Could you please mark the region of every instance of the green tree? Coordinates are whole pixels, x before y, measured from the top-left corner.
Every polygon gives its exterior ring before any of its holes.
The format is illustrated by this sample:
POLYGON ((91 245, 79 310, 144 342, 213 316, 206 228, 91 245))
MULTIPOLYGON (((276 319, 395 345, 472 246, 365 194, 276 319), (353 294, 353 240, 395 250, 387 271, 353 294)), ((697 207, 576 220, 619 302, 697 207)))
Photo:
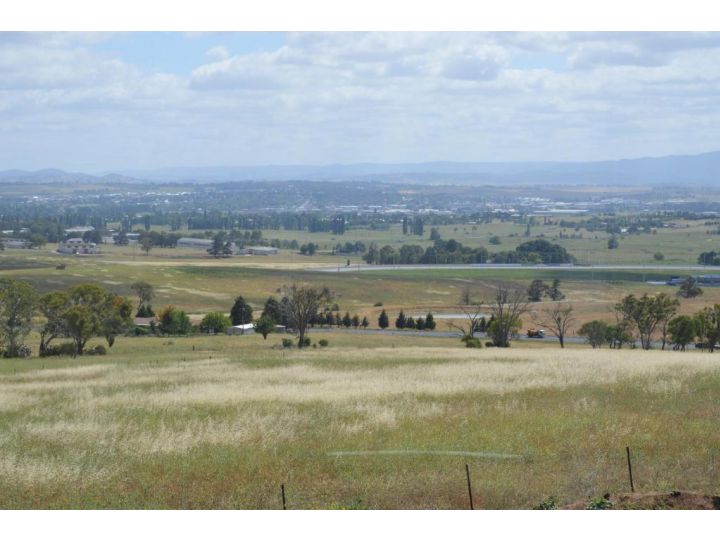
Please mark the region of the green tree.
POLYGON ((696 327, 698 338, 702 334, 704 338, 704 342, 712 353, 720 340, 720 304, 716 304, 711 307, 707 307, 702 310, 696 316, 696 327))
POLYGON ((634 344, 635 340, 632 331, 632 322, 618 318, 616 314, 616 324, 612 324, 608 325, 606 339, 611 349, 622 349, 623 345, 630 344, 634 344))
POLYGON ((226 258, 232 255, 233 251, 231 241, 227 240, 226 233, 221 232, 214 235, 211 247, 206 251, 215 258, 226 258))
POLYGON ((666 346, 668 337, 668 327, 671 320, 676 314, 679 307, 679 301, 664 293, 659 293, 654 299, 655 301, 654 306, 658 319, 658 326, 661 338, 661 349, 664 350, 666 346))
POLYGON ((143 236, 143 237, 140 241, 141 250, 145 252, 146 256, 149 256, 149 253, 153 247, 153 241, 151 237, 149 236, 143 236))
POLYGON ((378 318, 378 324, 379 328, 384 329, 388 328, 389 324, 389 318, 384 308, 378 318))
POLYGON ((275 327, 276 323, 272 318, 266 315, 262 315, 258 320, 255 325, 255 331, 263 336, 264 339, 266 339, 267 335, 275 331, 275 327))
POLYGON ((126 333, 132 325, 132 319, 133 307, 131 302, 125 297, 112 293, 106 295, 106 300, 101 312, 102 328, 101 334, 105 337, 109 347, 112 347, 117 336, 126 333))
POLYGON ((395 327, 398 329, 402 329, 406 327, 407 323, 407 319, 405 315, 403 310, 401 309, 395 321, 395 327))
POLYGON ((498 347, 510 347, 509 339, 520 330, 522 326, 521 316, 527 311, 527 302, 523 290, 511 290, 504 287, 497 287, 494 301, 491 305, 491 310, 494 320, 489 324, 488 333, 492 340, 494 345, 498 347))
POLYGON ((600 347, 607 342, 608 330, 609 326, 606 322, 598 320, 593 320, 583 324, 578 331, 578 335, 585 337, 586 341, 591 345, 593 349, 600 347))
POLYGON ((613 235, 608 239, 607 246, 608 249, 618 249, 619 247, 619 242, 617 238, 613 235))
POLYGON ((291 325, 298 331, 298 347, 303 348, 306 343, 305 335, 310 322, 315 319, 320 306, 330 301, 333 296, 331 292, 328 288, 318 288, 296 283, 288 287, 285 287, 285 297, 288 298, 288 313, 291 325))
POLYGON ((703 294, 703 290, 699 287, 697 279, 691 276, 687 276, 680 285, 678 290, 677 295, 683 298, 693 298, 699 296, 703 294))
POLYGON ((631 294, 623 298, 620 303, 616 304, 615 309, 622 319, 631 323, 639 334, 642 348, 646 350, 651 348, 651 340, 656 329, 665 327, 667 321, 673 316, 677 309, 677 300, 670 299, 664 292, 654 297, 646 294, 639 298, 631 294))
POLYGON ((141 317, 150 317, 154 316, 151 305, 155 295, 153 286, 151 284, 144 281, 135 281, 130 287, 136 294, 139 301, 136 316, 141 317))
POLYGON ((47 238, 41 234, 37 233, 31 235, 30 240, 30 248, 40 248, 44 247, 47 243, 47 238))
POLYGON ((246 302, 242 296, 238 296, 235 300, 230 312, 230 317, 233 325, 250 324, 253 320, 252 307, 246 302))
POLYGON ((534 279, 531 283, 527 290, 527 294, 529 302, 538 302, 542 301, 543 296, 547 293, 548 289, 547 285, 543 281, 539 279, 534 279))
POLYGON ((15 357, 24 355, 24 340, 30 331, 32 318, 37 309, 38 295, 34 288, 26 282, 11 279, 3 281, 0 285, 0 342, 4 349, 3 354, 7 357, 15 357))
POLYGON ((264 305, 263 311, 260 317, 267 317, 271 319, 275 324, 280 324, 283 319, 283 316, 280 304, 274 296, 270 296, 266 301, 264 305))
POLYGON ((224 333, 227 328, 232 324, 230 320, 224 313, 215 311, 217 312, 211 312, 205 315, 202 320, 200 326, 200 330, 205 333, 212 334, 224 333))
POLYGON ((352 318, 351 323, 354 328, 358 328, 360 325, 360 320, 358 315, 356 313, 352 318))
POLYGON ((100 286, 93 284, 82 284, 71 288, 68 292, 69 300, 69 306, 64 315, 66 335, 72 339, 75 345, 76 355, 82 355, 88 340, 96 336, 103 336, 108 340, 108 344, 112 346, 116 335, 122 333, 129 327, 132 311, 132 307, 128 300, 117 295, 109 294, 100 286))
POLYGON ((669 322, 668 329, 670 335, 670 339, 675 348, 685 351, 687 346, 694 341, 696 334, 696 323, 694 318, 686 315, 681 315, 674 318, 669 322))
POLYGON ((55 339, 67 335, 65 313, 70 308, 70 297, 65 291, 53 291, 42 296, 39 301, 39 307, 40 313, 45 317, 45 322, 40 329, 40 339, 39 353, 42 357, 49 348, 51 342, 55 339))
POLYGON ((349 329, 352 324, 352 319, 349 313, 350 312, 346 312, 342 319, 342 325, 349 329))
POLYGON ((551 286, 547 289, 546 293, 549 298, 554 301, 559 301, 564 299, 565 295, 561 292, 559 288, 560 284, 560 279, 554 278, 551 286))
POLYGON ((361 322, 361 326, 365 329, 369 326, 369 321, 367 317, 368 316, 364 316, 361 322))
POLYGON ((436 323, 434 319, 432 312, 428 312, 425 319, 425 327, 429 330, 434 330, 436 327, 436 323))
POLYGON ((189 318, 185 312, 176 308, 173 306, 168 306, 159 312, 159 328, 162 333, 172 335, 186 335, 192 332, 192 326, 189 318))

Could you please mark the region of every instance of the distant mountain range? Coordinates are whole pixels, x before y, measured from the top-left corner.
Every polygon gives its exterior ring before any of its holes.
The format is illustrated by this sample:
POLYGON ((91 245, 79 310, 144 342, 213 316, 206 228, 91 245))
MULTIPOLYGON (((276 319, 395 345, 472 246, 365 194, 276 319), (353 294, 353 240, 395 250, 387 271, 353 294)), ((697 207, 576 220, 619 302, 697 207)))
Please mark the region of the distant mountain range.
POLYGON ((124 170, 98 176, 52 169, 36 171, 9 170, 0 172, 0 182, 100 182, 113 183, 151 181, 160 183, 177 182, 209 183, 256 180, 373 180, 447 184, 461 184, 574 185, 578 184, 613 185, 649 185, 683 183, 706 185, 720 185, 720 151, 705 154, 588 162, 439 162, 384 164, 367 163, 314 166, 248 166, 226 167, 176 167, 147 170, 124 170))

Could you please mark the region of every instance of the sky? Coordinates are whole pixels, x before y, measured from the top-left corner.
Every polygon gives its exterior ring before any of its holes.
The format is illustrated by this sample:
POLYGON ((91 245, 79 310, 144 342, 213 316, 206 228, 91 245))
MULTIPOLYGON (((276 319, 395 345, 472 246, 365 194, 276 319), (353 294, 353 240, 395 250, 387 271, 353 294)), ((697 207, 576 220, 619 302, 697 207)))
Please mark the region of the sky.
POLYGON ((438 161, 584 161, 720 151, 720 33, 456 33, 177 33, 32 33, 0 32, 0 169, 37 169, 51 167, 94 173, 177 166, 302 165, 369 162, 386 163, 438 161))

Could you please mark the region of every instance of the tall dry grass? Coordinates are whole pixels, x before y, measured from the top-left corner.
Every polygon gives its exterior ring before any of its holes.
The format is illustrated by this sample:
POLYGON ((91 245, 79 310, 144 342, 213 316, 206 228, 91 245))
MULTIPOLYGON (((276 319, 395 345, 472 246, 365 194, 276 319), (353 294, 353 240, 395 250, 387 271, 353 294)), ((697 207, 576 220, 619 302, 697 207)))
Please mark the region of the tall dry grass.
MULTIPOLYGON (((717 442, 717 434, 702 432, 719 411, 720 363, 713 354, 593 350, 474 350, 447 348, 398 347, 363 350, 338 349, 268 353, 269 367, 251 361, 252 348, 214 358, 196 358, 185 361, 129 362, 121 355, 102 363, 0 376, 0 504, 4 506, 118 506, 268 506, 267 487, 290 475, 304 493, 303 506, 324 506, 363 492, 371 505, 381 507, 452 507, 462 504, 445 467, 455 451, 522 455, 521 463, 490 463, 485 469, 488 507, 521 506, 553 487, 576 494, 599 488, 617 478, 601 471, 611 446, 642 437, 656 455, 656 463, 692 471, 675 444, 658 443, 665 429, 698 444, 701 453, 717 442), (438 484, 436 492, 421 494, 417 476, 406 469, 413 463, 438 484), (391 451, 388 455, 331 456, 332 451, 391 451), (405 495, 381 483, 404 475, 405 495), (435 456, 392 454, 404 450, 434 450, 435 456), (522 478, 535 470, 538 484, 531 488, 522 478), (230 471, 243 477, 234 487, 226 484, 230 471), (86 497, 69 494, 79 487, 86 497), (174 488, 156 491, 168 483, 174 488)), ((667 479, 657 470, 656 486, 667 479)))

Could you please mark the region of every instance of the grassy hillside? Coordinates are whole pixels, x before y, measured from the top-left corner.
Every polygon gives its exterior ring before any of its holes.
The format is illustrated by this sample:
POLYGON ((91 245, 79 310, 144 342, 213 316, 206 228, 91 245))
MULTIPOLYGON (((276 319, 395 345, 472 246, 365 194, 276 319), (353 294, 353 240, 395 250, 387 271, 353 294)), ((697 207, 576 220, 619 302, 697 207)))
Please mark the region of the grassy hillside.
POLYGON ((711 354, 540 348, 468 350, 453 340, 428 338, 419 345, 410 337, 382 336, 369 341, 361 336, 329 334, 330 348, 286 351, 274 347, 281 336, 164 338, 120 339, 107 357, 0 361, 0 508, 279 508, 281 483, 285 484, 290 508, 370 507, 375 508, 463 508, 467 505, 464 464, 470 464, 477 508, 521 508, 533 506, 553 494, 562 503, 627 489, 624 446, 633 447, 636 486, 642 490, 688 489, 713 492, 719 483, 717 417, 720 412, 720 365, 711 354))

